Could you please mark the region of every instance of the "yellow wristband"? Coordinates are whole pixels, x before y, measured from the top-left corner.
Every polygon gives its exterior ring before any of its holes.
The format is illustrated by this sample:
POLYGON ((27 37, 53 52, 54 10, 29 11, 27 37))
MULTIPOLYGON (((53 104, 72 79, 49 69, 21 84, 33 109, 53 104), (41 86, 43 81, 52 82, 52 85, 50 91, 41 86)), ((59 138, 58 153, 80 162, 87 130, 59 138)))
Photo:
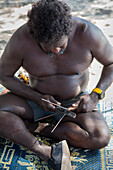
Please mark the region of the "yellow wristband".
POLYGON ((96 93, 100 94, 104 91, 99 88, 95 88, 91 91, 97 92, 96 93))

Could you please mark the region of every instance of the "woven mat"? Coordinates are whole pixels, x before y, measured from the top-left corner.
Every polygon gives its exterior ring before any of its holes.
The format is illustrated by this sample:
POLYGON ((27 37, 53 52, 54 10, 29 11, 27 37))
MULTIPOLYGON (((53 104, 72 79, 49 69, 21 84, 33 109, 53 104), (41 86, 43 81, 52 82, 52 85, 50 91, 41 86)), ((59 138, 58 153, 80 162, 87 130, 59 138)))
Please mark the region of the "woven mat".
MULTIPOLYGON (((94 151, 90 150, 74 149, 70 148, 71 152, 71 162, 74 169, 79 170, 113 170, 113 104, 110 100, 110 102, 106 101, 102 101, 99 105, 100 109, 101 109, 104 116, 108 124, 109 128, 111 132, 111 140, 108 146, 103 149, 98 150, 94 151)), ((21 147, 21 146, 11 142, 9 140, 5 140, 0 143, 0 170, 49 170, 49 169, 46 162, 44 161, 43 161, 33 153, 25 148, 21 147)), ((36 136, 39 140, 43 141, 45 144, 50 145, 54 144, 54 141, 51 139, 46 138, 42 137, 36 136)))

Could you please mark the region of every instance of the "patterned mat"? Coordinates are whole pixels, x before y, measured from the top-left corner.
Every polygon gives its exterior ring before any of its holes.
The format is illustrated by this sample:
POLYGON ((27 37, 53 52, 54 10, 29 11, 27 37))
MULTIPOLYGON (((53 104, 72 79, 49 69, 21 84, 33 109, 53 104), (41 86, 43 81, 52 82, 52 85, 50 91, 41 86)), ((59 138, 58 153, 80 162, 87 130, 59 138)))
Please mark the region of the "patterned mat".
MULTIPOLYGON (((79 170, 113 170, 113 103, 111 102, 106 101, 102 101, 99 105, 100 109, 101 109, 108 124, 111 132, 111 140, 109 144, 106 148, 94 151, 90 150, 75 149, 71 148, 70 147, 71 153, 71 162, 74 169, 79 170)), ((50 170, 47 165, 47 163, 43 161, 38 157, 30 151, 16 144, 9 141, 10 140, 5 140, 0 142, 0 170, 50 170)), ((39 140, 43 141, 45 144, 49 145, 54 144, 54 141, 50 139, 42 137, 36 136, 39 140)))

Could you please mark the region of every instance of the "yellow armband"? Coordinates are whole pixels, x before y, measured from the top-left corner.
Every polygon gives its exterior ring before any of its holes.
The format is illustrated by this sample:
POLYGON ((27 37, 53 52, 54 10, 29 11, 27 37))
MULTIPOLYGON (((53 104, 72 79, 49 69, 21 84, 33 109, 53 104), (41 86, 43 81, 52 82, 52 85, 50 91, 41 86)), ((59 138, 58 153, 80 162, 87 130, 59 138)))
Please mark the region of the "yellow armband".
POLYGON ((94 92, 98 94, 98 98, 101 99, 103 99, 105 96, 105 92, 101 89, 99 88, 95 88, 91 91, 94 92))

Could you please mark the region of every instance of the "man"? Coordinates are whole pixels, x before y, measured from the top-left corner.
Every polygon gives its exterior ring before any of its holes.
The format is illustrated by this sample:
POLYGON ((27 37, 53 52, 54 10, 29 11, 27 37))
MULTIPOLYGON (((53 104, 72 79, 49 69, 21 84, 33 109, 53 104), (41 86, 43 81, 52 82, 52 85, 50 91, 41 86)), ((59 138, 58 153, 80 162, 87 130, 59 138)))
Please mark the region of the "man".
MULTIPOLYGON (((28 12, 28 22, 17 30, 10 39, 5 49, 0 61, 0 82, 12 92, 0 96, 0 135, 13 141, 29 149, 46 161, 52 167, 56 167, 56 169, 66 169, 65 165, 63 166, 62 161, 67 154, 66 161, 70 165, 68 148, 65 141, 66 140, 69 145, 85 149, 97 149, 105 147, 109 143, 110 137, 110 132, 102 113, 95 107, 100 99, 102 99, 106 90, 111 84, 113 80, 113 48, 109 43, 102 32, 93 24, 85 20, 79 18, 75 18, 71 16, 69 7, 63 2, 56 0, 41 0, 32 6, 32 10, 28 12), (62 142, 59 143, 52 148, 41 143, 28 131, 24 123, 25 120, 35 121, 55 112, 57 108, 50 102, 63 106, 68 107, 76 113, 76 119, 69 116, 65 116, 55 130, 51 133, 53 127, 51 124, 40 130, 41 134, 55 139, 62 142), (86 88, 88 83, 89 77, 88 69, 92 62, 94 57, 103 65, 103 70, 99 82, 93 91, 89 94, 84 91, 86 88), (14 77, 15 73, 21 66, 29 73, 30 85, 28 86, 14 77), (54 153, 60 154, 60 159, 55 161, 54 153), (44 101, 45 99, 49 102, 44 101)), ((62 117, 62 113, 53 117, 56 122, 62 117)), ((71 169, 69 166, 67 169, 71 169)))

